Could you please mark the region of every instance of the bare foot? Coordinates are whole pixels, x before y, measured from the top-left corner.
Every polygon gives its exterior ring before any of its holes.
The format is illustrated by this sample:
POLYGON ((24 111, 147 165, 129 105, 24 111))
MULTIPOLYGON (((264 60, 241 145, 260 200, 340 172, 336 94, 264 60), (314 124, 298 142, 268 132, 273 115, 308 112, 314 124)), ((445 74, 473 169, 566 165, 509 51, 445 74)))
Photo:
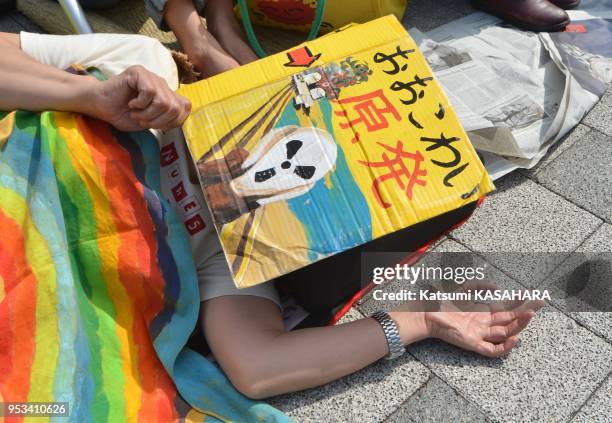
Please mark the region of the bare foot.
POLYGON ((207 4, 205 11, 206 20, 208 29, 219 42, 224 49, 242 65, 257 60, 258 58, 243 37, 242 28, 234 16, 233 7, 233 2, 225 0, 210 0, 207 4))
POLYGON ((241 65, 249 63, 258 59, 257 55, 253 51, 247 43, 243 40, 240 28, 233 28, 234 25, 220 25, 218 26, 211 23, 209 27, 211 31, 226 51, 238 61, 241 65))
POLYGON ((204 78, 212 76, 240 66, 239 62, 226 52, 216 39, 211 34, 206 33, 203 38, 202 42, 189 51, 187 51, 187 55, 194 65, 204 78))
MULTIPOLYGON (((238 67, 239 63, 227 53, 211 33, 204 26, 192 0, 173 0, 167 2, 165 17, 166 21, 175 34, 184 51, 202 77, 207 77, 238 67)), ((218 2, 231 12, 233 0, 211 0, 218 2)))

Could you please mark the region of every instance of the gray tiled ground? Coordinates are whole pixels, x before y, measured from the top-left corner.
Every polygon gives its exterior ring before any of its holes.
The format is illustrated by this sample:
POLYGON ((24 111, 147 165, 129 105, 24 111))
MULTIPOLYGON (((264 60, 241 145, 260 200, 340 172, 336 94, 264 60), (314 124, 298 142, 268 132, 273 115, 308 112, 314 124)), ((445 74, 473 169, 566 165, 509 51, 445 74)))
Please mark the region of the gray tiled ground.
POLYGON ((612 171, 612 136, 608 136, 596 130, 591 130, 536 175, 537 181, 551 190, 607 221, 612 223, 612 186, 610 182, 610 175, 612 171))
POLYGON ((464 225, 450 235, 474 251, 489 252, 534 251, 551 252, 574 251, 602 222, 596 217, 518 173, 514 173, 496 182, 497 192, 493 193, 464 225))
MULTIPOLYGON (((612 369, 612 346, 563 314, 549 307, 547 311, 540 313, 521 337, 521 344, 508 356, 502 359, 490 360, 435 341, 423 342, 410 348, 410 352, 472 404, 476 404, 490 419, 498 421, 564 421, 577 411, 612 369)), ((505 288, 520 287, 517 283, 501 273, 496 274, 492 267, 489 272, 498 285, 505 288)))
POLYGON ((387 421, 390 423, 402 423, 406 422, 415 423, 424 423, 445 422, 464 423, 481 422, 486 421, 486 415, 457 392, 446 383, 436 376, 432 376, 427 383, 416 393, 405 402, 387 421))
MULTIPOLYGON (((383 360, 361 371, 342 379, 322 387, 294 394, 282 396, 274 399, 271 403, 299 422, 339 422, 343 421, 360 422, 381 422, 394 411, 429 379, 430 373, 428 369, 409 355, 404 355, 396 364, 383 360)), ((364 317, 354 308, 340 323, 358 319, 364 317)))
MULTIPOLYGON (((426 341, 410 348, 411 354, 395 363, 382 362, 328 386, 275 399, 273 403, 298 421, 328 422, 395 421, 482 421, 486 419, 504 421, 567 421, 573 416, 575 422, 612 422, 612 315, 608 313, 561 313, 553 311, 539 314, 523 335, 521 344, 505 359, 489 360, 435 341, 426 341)), ((611 251, 612 225, 602 223, 598 215, 610 221, 609 207, 588 197, 600 188, 612 186, 611 167, 597 148, 607 148, 591 129, 612 136, 612 90, 560 145, 552 149, 536 169, 507 177, 498 184, 500 192, 490 197, 466 226, 452 234, 463 246, 449 239, 436 247, 438 251, 462 251, 467 248, 478 251, 588 251, 611 251), (572 163, 572 156, 595 162, 595 166, 572 163), (566 167, 575 171, 563 173, 566 167)), ((468 0, 412 0, 406 23, 427 30, 471 12, 468 0)), ((37 27, 16 12, 0 16, 0 31, 38 31, 37 27)), ((502 261, 494 264, 524 283, 529 273, 518 269, 538 269, 543 263, 511 263, 502 261)), ((365 312, 385 306, 366 300, 360 307, 365 312)), ((515 284, 509 277, 499 274, 502 283, 515 284)), ((359 312, 353 309, 347 319, 360 318, 359 312)))
POLYGON ((525 285, 536 286, 562 259, 557 255, 534 255, 528 262, 523 254, 520 262, 516 262, 517 256, 510 254, 506 256, 498 253, 511 252, 570 252, 577 248, 602 222, 599 218, 563 198, 519 173, 514 173, 496 182, 498 191, 490 196, 466 224, 451 234, 452 238, 456 239, 471 250, 486 253, 495 253, 492 261, 525 285))
POLYGON ((580 409, 584 403, 612 369, 612 346, 559 312, 541 312, 524 332, 521 338, 521 343, 507 358, 494 360, 484 358, 436 341, 427 341, 413 347, 411 351, 416 357, 470 402, 477 405, 494 421, 567 421, 571 415, 580 409))
MULTIPOLYGON (((599 286, 584 286, 578 296, 583 299, 579 301, 574 300, 567 302, 561 300, 562 296, 553 295, 555 305, 593 332, 612 343, 612 313, 610 313, 610 301, 612 288, 609 280, 604 279, 599 286), (594 308, 599 308, 608 312, 594 311, 575 311, 586 301, 594 308)), ((569 260, 569 264, 564 263, 557 272, 562 272, 568 267, 574 268, 589 259, 607 259, 609 263, 605 267, 610 273, 610 257, 612 253, 612 225, 604 224, 576 250, 582 254, 569 260), (601 253, 606 253, 603 257, 601 253)), ((553 292, 555 281, 553 277, 547 287, 553 292)))
POLYGON ((583 124, 580 124, 573 129, 561 140, 550 148, 545 157, 535 166, 531 169, 527 170, 521 169, 520 172, 528 176, 535 176, 544 168, 579 140, 580 140, 593 129, 583 124))
MULTIPOLYGON (((520 343, 508 357, 494 360, 484 358, 437 341, 425 341, 410 347, 408 351, 451 388, 440 387, 439 392, 422 394, 423 389, 407 402, 417 410, 436 410, 440 415, 452 413, 453 409, 440 408, 438 401, 446 396, 449 402, 455 401, 469 410, 466 416, 483 411, 489 419, 496 421, 566 421, 579 409, 612 369, 612 346, 605 341, 549 305, 545 310, 541 312, 522 335, 520 343)), ((521 288, 518 283, 491 265, 486 275, 502 289, 521 288)), ((452 240, 447 240, 436 248, 433 252, 465 252, 465 247, 452 240)), ((365 313, 377 309, 387 309, 392 307, 391 303, 371 299, 360 307, 365 313)), ((401 286, 396 282, 383 287, 384 292, 396 292, 401 286)), ((408 414, 405 404, 398 412, 408 414)))
POLYGON ((584 120, 583 123, 604 133, 612 137, 612 90, 608 90, 607 94, 598 105, 597 104, 594 108, 584 120))
POLYGON ((612 419, 612 372, 608 377, 608 378, 593 395, 584 406, 576 415, 572 421, 572 423, 595 423, 593 422, 609 423, 612 419))
POLYGON ((605 223, 596 230, 578 249, 578 251, 593 252, 595 253, 600 252, 612 252, 612 224, 605 223))

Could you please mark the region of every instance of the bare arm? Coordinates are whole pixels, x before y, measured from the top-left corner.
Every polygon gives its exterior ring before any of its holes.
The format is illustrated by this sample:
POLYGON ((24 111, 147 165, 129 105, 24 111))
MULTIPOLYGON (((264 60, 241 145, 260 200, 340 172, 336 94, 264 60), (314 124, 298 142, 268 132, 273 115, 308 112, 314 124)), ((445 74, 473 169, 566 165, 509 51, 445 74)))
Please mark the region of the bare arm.
MULTIPOLYGON (((236 387, 246 395, 253 398, 263 398, 283 393, 319 386, 356 371, 384 357, 388 352, 387 342, 379 324, 374 319, 364 319, 336 326, 298 330, 291 332, 284 331, 282 318, 278 307, 269 300, 252 296, 226 296, 203 302, 202 313, 203 328, 209 344, 215 356, 236 387)), ((416 342, 425 336, 425 328, 416 324, 405 331, 406 343, 416 342)))
MULTIPOLYGON (((369 317, 341 325, 284 332, 280 311, 272 301, 252 296, 225 296, 204 302, 201 311, 202 326, 210 347, 223 369, 237 389, 247 396, 258 399, 319 386, 359 370, 388 354, 388 345, 379 323, 369 317)), ((407 345, 430 337, 434 337, 489 357, 497 357, 508 353, 518 342, 517 334, 523 330, 541 305, 536 304, 530 308, 514 311, 502 311, 494 313, 478 312, 444 312, 430 313, 398 310, 388 313, 398 325, 402 342, 407 345)))
POLYGON ((36 111, 48 110, 69 111, 89 113, 86 107, 90 104, 86 99, 96 79, 69 74, 61 70, 39 63, 20 49, 19 44, 19 36, 15 34, 1 34, 0 41, 0 49, 3 53, 0 58, 0 110, 7 110, 22 109, 36 111))
POLYGON ((3 53, 0 58, 0 110, 13 110, 20 109, 34 111, 54 110, 81 113, 103 120, 124 131, 134 131, 152 128, 166 130, 179 126, 189 114, 191 105, 189 101, 175 94, 168 86, 165 80, 139 66, 130 67, 124 72, 105 81, 98 81, 94 77, 71 74, 62 70, 40 63, 20 49, 18 35, 0 33, 0 49, 3 53))

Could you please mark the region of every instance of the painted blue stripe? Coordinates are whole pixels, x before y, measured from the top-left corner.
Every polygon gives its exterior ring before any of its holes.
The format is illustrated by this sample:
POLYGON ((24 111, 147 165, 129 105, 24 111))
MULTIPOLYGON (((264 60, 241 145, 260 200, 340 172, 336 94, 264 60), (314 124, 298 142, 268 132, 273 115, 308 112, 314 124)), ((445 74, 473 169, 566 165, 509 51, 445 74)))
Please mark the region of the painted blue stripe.
MULTIPOLYGON (((339 145, 335 170, 327 175, 331 183, 329 188, 325 182, 325 178, 318 181, 312 189, 303 195, 287 201, 289 208, 303 225, 308 241, 308 258, 312 262, 365 243, 372 239, 372 227, 370 211, 365 198, 349 169, 344 153, 339 145)), ((324 129, 333 136, 332 109, 330 102, 326 99, 318 101, 316 107, 320 107, 325 120, 324 122, 312 121, 312 126, 324 129)), ((275 128, 291 125, 301 126, 295 109, 291 103, 284 111, 275 128)))

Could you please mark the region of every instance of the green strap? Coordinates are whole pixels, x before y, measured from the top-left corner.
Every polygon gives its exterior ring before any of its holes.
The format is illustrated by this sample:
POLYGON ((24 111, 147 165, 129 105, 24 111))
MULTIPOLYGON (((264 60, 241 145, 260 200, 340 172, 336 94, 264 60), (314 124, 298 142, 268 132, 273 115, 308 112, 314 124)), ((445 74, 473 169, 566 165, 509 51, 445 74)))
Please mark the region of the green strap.
MULTIPOLYGON (((250 44, 258 56, 262 58, 267 56, 267 53, 259 42, 254 30, 250 17, 248 9, 247 0, 238 0, 239 9, 244 27, 246 33, 250 44)), ((315 16, 310 32, 306 40, 311 40, 316 38, 322 25, 326 4, 326 0, 318 0, 315 16)))

